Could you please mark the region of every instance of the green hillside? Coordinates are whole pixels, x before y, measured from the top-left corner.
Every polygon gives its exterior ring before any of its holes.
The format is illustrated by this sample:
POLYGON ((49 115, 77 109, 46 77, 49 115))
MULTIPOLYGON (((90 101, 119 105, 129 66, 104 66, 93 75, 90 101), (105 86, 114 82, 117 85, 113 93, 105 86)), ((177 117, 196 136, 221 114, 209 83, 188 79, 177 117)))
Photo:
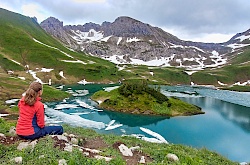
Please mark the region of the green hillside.
POLYGON ((18 93, 20 94, 19 89, 24 89, 26 84, 35 80, 34 76, 28 70, 35 72, 37 77, 46 84, 51 80, 52 84, 73 84, 84 79, 89 82, 108 83, 116 83, 121 80, 142 79, 146 80, 150 83, 157 84, 167 84, 172 85, 181 84, 188 85, 192 82, 203 85, 212 85, 219 86, 218 81, 231 85, 238 81, 243 82, 250 79, 250 75, 249 71, 250 65, 248 62, 250 58, 250 50, 246 47, 245 52, 238 55, 236 53, 229 58, 231 65, 216 69, 205 69, 207 70, 197 72, 190 76, 187 74, 183 68, 165 67, 166 68, 156 67, 125 65, 116 65, 108 61, 79 52, 72 51, 65 47, 58 41, 45 32, 34 19, 15 13, 0 8, 0 79, 1 89, 0 97, 4 100, 16 97, 18 93), (13 78, 17 87, 9 88, 7 84, 12 84, 13 78), (51 72, 41 72, 42 68, 51 69, 51 72), (118 70, 118 67, 122 67, 123 69, 118 70))
POLYGON ((51 78, 53 83, 75 83, 84 78, 88 81, 98 81, 103 82, 114 81, 118 81, 119 75, 117 73, 117 69, 114 64, 82 53, 73 52, 66 48, 60 43, 45 32, 34 19, 2 9, 0 9, 0 58, 0 64, 4 72, 11 70, 15 72, 15 76, 19 76, 30 77, 22 72, 27 70, 26 65, 28 65, 30 70, 34 71, 41 68, 54 69, 53 72, 38 76, 44 82, 51 78), (63 70, 65 79, 62 78, 58 73, 63 70), (107 80, 106 75, 116 75, 108 79, 107 80))

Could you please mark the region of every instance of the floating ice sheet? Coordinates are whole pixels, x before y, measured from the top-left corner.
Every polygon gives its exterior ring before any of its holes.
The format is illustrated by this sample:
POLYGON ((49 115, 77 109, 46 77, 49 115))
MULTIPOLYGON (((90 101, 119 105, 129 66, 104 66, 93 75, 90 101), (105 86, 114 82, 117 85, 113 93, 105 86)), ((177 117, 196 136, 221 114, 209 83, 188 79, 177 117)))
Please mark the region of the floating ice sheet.
POLYGON ((60 109, 74 108, 78 108, 78 106, 74 104, 59 104, 57 105, 56 105, 55 109, 59 110, 60 109))
POLYGON ((163 143, 168 143, 165 139, 165 138, 161 136, 161 135, 146 128, 140 127, 141 130, 146 133, 154 137, 155 137, 163 143))
POLYGON ((115 122, 115 120, 111 120, 110 122, 105 129, 106 130, 110 130, 115 129, 119 127, 123 126, 123 124, 114 124, 115 122))
POLYGON ((85 108, 93 110, 94 109, 96 108, 92 106, 91 106, 83 101, 82 101, 78 99, 75 101, 81 106, 85 108))
POLYGON ((73 115, 67 114, 63 112, 55 110, 51 108, 49 108, 45 110, 45 113, 53 118, 58 121, 63 121, 63 122, 74 126, 85 127, 98 129, 102 129, 105 128, 105 123, 101 122, 99 122, 91 120, 85 119, 77 115, 73 115))

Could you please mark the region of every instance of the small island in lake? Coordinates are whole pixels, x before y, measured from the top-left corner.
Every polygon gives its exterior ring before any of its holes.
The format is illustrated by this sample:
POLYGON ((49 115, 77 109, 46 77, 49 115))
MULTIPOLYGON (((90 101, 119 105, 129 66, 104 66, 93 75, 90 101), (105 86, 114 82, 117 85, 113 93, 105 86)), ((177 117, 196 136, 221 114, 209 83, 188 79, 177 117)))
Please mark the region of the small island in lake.
POLYGON ((187 103, 175 97, 168 97, 161 93, 159 86, 157 89, 149 87, 145 80, 140 82, 126 82, 119 87, 110 91, 106 91, 102 90, 97 92, 92 95, 91 99, 99 103, 99 107, 108 110, 122 112, 135 114, 156 115, 166 116, 170 117, 177 116, 187 116, 201 114, 205 114, 202 112, 200 107, 187 103))

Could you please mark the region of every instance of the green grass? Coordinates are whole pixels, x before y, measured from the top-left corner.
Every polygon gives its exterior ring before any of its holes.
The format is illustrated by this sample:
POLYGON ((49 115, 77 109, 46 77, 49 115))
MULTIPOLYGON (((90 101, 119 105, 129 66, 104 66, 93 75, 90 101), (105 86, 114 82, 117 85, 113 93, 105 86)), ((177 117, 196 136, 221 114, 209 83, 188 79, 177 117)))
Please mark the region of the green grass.
POLYGON ((44 102, 51 101, 55 101, 64 100, 62 99, 67 98, 71 96, 72 95, 68 93, 60 90, 58 90, 50 86, 44 85, 43 86, 43 93, 42 97, 44 102))
MULTIPOLYGON (((67 164, 71 164, 102 165, 108 164, 117 165, 126 164, 119 151, 112 147, 114 143, 119 142, 124 144, 129 147, 140 146, 139 151, 149 156, 154 161, 147 163, 152 165, 167 164, 176 165, 180 164, 185 165, 195 165, 220 164, 235 165, 239 163, 233 162, 229 160, 215 152, 212 152, 204 148, 197 149, 187 146, 175 144, 159 144, 146 142, 133 137, 124 137, 118 136, 111 134, 107 135, 103 134, 99 134, 92 130, 64 125, 64 129, 68 134, 72 133, 78 137, 78 139, 83 139, 87 140, 92 139, 99 137, 107 144, 107 147, 100 149, 102 150, 101 155, 110 157, 114 158, 108 163, 103 160, 99 160, 92 158, 88 158, 84 156, 79 150, 74 148, 72 153, 60 150, 58 148, 54 148, 52 139, 47 136, 40 139, 38 143, 35 147, 33 151, 30 147, 21 151, 16 149, 18 144, 10 145, 7 146, 0 144, 0 164, 7 165, 16 164, 10 159, 20 156, 23 158, 22 164, 26 165, 33 164, 41 165, 44 164, 48 164, 57 165, 59 159, 65 159, 67 162, 67 164), (168 160, 166 156, 168 153, 172 153, 176 154, 179 158, 179 162, 172 162, 168 160), (40 158, 38 157, 44 154, 44 158, 40 158)), ((0 119, 0 130, 1 134, 3 125, 2 119, 0 119)), ((7 124, 6 122, 3 123, 7 124)))
POLYGON ((195 72, 197 73, 193 73, 191 77, 193 83, 194 82, 196 84, 202 85, 217 84, 217 80, 215 76, 210 74, 211 73, 203 72, 195 72))
POLYGON ((118 71, 114 64, 99 58, 87 55, 83 53, 73 52, 64 47, 63 45, 49 35, 32 19, 28 17, 23 16, 19 14, 13 13, 3 9, 0 9, 0 31, 5 32, 0 34, 0 63, 4 70, 9 70, 20 71, 24 70, 24 66, 29 65, 30 70, 36 70, 36 68, 42 68, 42 67, 55 69, 52 72, 54 76, 51 77, 53 82, 74 83, 84 78, 88 81, 101 82, 110 83, 110 81, 116 82, 123 77, 130 77, 126 76, 126 72, 121 71, 121 72, 118 71), (68 60, 75 61, 79 60, 84 62, 88 64, 84 64, 64 62, 61 60, 68 60), (63 71, 66 78, 68 79, 61 79, 57 76, 59 71, 63 71), (32 39, 34 38, 43 43, 50 46, 50 48, 42 44, 36 42, 32 39), (62 51, 75 58, 73 59, 67 56, 61 52, 62 51), (10 60, 14 60, 20 63, 21 65, 16 64, 10 60))
POLYGON ((244 86, 234 85, 236 86, 228 87, 223 87, 219 89, 226 90, 236 91, 243 92, 250 92, 250 86, 244 86))
MULTIPOLYGON (((246 48, 248 49, 245 49, 243 53, 238 54, 236 57, 231 60, 232 65, 233 64, 240 65, 241 64, 242 66, 242 63, 250 62, 250 48, 246 48)), ((249 63, 248 64, 249 66, 249 63)))

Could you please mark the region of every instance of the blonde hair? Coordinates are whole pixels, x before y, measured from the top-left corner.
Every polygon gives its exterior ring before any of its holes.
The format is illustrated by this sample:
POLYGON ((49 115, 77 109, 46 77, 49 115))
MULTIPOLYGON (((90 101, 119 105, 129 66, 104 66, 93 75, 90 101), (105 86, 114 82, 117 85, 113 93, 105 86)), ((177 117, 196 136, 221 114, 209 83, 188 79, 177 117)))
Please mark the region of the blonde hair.
POLYGON ((25 103, 31 106, 35 104, 38 94, 38 92, 42 90, 42 84, 38 82, 32 82, 29 87, 28 90, 27 90, 25 95, 24 98, 25 103))

